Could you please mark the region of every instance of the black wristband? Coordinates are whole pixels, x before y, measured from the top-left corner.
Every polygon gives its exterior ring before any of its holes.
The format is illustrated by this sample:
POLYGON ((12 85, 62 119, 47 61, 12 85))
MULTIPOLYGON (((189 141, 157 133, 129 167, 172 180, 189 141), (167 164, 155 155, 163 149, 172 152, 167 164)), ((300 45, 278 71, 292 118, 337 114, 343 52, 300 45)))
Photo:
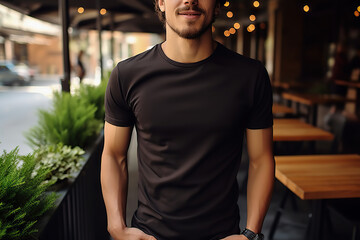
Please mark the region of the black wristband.
POLYGON ((260 233, 257 234, 250 230, 246 228, 241 232, 241 235, 243 235, 249 239, 250 240, 262 240, 264 239, 264 235, 260 233))

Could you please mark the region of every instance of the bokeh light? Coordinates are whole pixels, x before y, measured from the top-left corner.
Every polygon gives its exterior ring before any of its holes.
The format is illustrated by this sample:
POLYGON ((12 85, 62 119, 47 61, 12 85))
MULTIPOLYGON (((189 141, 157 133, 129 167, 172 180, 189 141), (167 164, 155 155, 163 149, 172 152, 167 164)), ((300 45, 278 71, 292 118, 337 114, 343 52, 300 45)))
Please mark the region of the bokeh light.
POLYGON ((104 8, 103 7, 100 11, 101 16, 102 15, 105 15, 107 12, 108 11, 104 8))
POLYGON ((254 24, 250 24, 247 28, 248 33, 249 32, 253 32, 255 29, 255 25, 254 24))
POLYGON ((239 23, 235 23, 234 26, 235 29, 240 29, 241 25, 239 23))
POLYGON ((79 14, 85 13, 83 12, 85 11, 83 7, 79 7, 77 11, 78 11, 79 14))
POLYGON ((309 12, 310 8, 308 5, 305 5, 303 8, 304 12, 309 12))

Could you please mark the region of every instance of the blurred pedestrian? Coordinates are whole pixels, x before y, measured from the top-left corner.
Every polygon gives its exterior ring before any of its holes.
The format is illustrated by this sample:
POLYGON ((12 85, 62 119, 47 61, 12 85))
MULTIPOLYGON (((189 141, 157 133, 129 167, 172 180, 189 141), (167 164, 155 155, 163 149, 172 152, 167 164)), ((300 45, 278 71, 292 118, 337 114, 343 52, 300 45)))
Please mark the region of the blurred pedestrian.
POLYGON ((77 60, 76 73, 80 81, 81 84, 82 80, 84 77, 86 73, 86 72, 82 59, 84 52, 83 50, 80 50, 77 57, 77 60))
POLYGON ((339 94, 337 95, 345 96, 347 92, 347 88, 343 86, 340 86, 335 83, 335 80, 348 80, 349 76, 349 64, 347 54, 347 48, 345 44, 343 43, 339 43, 336 48, 335 59, 333 67, 332 66, 331 77, 330 77, 332 92, 335 94, 339 94))
POLYGON ((351 76, 350 75, 350 80, 355 81, 360 81, 360 47, 358 47, 355 55, 351 60, 349 64, 349 68, 351 76))

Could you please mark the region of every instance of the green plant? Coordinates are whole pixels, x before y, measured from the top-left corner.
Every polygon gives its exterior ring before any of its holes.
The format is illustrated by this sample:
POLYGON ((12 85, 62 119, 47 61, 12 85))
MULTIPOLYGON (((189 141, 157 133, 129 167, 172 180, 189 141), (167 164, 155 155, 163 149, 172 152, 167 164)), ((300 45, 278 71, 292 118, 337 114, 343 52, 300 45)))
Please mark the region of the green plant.
POLYGON ((74 147, 66 146, 61 143, 55 145, 51 145, 43 146, 37 149, 34 153, 37 164, 34 170, 42 169, 44 168, 49 170, 45 180, 56 183, 69 178, 73 177, 73 174, 79 171, 81 167, 84 160, 85 159, 81 156, 86 152, 79 147, 74 147))
POLYGON ((19 156, 17 148, 8 153, 4 151, 0 158, 0 239, 12 240, 27 239, 33 234, 37 232, 36 224, 42 215, 54 206, 54 203, 57 197, 56 193, 46 194, 44 193, 47 188, 52 185, 52 182, 44 182, 49 170, 40 168, 35 172, 36 161, 33 154, 25 156, 19 156))
POLYGON ((82 84, 77 94, 78 94, 80 98, 89 104, 94 104, 97 108, 96 112, 95 113, 95 118, 99 120, 103 121, 105 116, 105 112, 104 103, 105 93, 107 85, 107 81, 104 80, 97 86, 85 84, 82 84))
POLYGON ((50 145, 60 143, 73 147, 77 146, 84 147, 88 146, 96 137, 99 133, 103 125, 103 122, 95 118, 96 106, 87 102, 88 101, 82 100, 78 95, 73 96, 68 93, 60 93, 54 92, 53 107, 50 111, 42 110, 39 111, 39 118, 38 125, 30 129, 25 135, 30 145, 34 147, 39 147, 43 145, 50 145))

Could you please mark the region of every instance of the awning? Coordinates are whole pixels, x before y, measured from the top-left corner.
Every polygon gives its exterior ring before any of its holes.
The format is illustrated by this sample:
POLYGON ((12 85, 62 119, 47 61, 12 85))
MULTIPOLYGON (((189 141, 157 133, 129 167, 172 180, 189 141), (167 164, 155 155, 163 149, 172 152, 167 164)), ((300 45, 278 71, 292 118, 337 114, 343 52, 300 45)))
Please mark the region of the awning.
MULTIPOLYGON (((97 27, 96 23, 99 9, 105 9, 106 13, 102 18, 102 29, 107 30, 111 30, 115 29, 119 31, 142 32, 147 32, 160 33, 164 31, 162 25, 155 14, 154 9, 153 0, 99 0, 98 6, 96 0, 69 0, 69 9, 70 27, 88 29, 96 29, 97 27), (78 11, 79 6, 83 8, 84 12, 80 15, 78 11)), ((30 16, 52 23, 61 24, 61 21, 59 17, 58 0, 0 0, 0 3, 8 7, 30 16)))

